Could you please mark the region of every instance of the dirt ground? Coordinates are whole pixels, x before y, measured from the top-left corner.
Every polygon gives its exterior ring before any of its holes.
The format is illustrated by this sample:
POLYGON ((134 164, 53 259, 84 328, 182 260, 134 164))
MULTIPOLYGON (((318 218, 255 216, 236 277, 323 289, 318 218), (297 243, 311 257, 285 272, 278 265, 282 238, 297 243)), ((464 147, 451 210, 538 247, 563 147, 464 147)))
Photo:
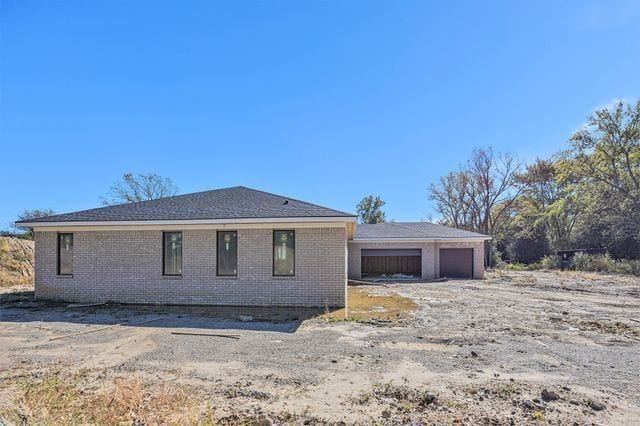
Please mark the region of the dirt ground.
POLYGON ((407 297, 410 313, 391 321, 338 320, 325 317, 291 322, 245 322, 174 313, 158 313, 110 307, 74 308, 33 301, 28 288, 5 288, 0 296, 0 417, 7 423, 79 423, 107 421, 137 423, 203 423, 396 424, 408 423, 509 424, 638 424, 640 420, 640 282, 638 278, 564 272, 491 272, 485 280, 457 280, 429 283, 400 283, 358 287, 382 304, 373 310, 384 311, 384 295, 407 297), (241 338, 175 335, 174 331, 241 334, 241 338), (53 340, 49 339, 127 322, 110 329, 53 340))

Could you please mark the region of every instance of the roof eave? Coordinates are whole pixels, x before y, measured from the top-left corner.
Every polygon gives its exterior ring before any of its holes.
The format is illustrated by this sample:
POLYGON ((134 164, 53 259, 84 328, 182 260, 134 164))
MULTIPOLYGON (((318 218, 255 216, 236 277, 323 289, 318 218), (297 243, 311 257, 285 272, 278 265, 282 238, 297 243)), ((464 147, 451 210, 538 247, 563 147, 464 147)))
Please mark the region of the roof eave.
POLYGON ((22 228, 45 227, 84 226, 113 226, 162 225, 189 225, 244 224, 285 223, 336 222, 355 223, 357 218, 353 216, 309 216, 307 217, 277 217, 255 218, 204 219, 178 220, 128 220, 88 221, 81 221, 77 220, 71 221, 21 221, 15 222, 15 226, 22 228))
POLYGON ((421 237, 417 238, 407 238, 403 237, 387 238, 355 238, 351 240, 352 242, 367 243, 401 242, 476 242, 487 241, 493 238, 489 236, 478 236, 476 237, 441 237, 425 238, 421 237))

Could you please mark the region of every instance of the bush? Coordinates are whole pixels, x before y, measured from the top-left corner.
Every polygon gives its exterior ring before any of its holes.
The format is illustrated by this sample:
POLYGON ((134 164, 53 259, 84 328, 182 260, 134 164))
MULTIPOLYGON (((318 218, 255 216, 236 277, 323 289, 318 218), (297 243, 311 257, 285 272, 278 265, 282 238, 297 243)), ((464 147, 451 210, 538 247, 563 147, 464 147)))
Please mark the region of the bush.
POLYGON ((543 269, 551 269, 558 268, 560 263, 560 257, 556 255, 547 255, 542 258, 540 262, 540 267, 543 269))
POLYGON ((632 260, 624 259, 615 262, 613 266, 613 270, 609 272, 612 272, 622 274, 629 274, 636 275, 640 276, 640 260, 632 260))
POLYGON ((526 269, 524 264, 518 263, 504 263, 501 268, 506 270, 513 271, 522 271, 526 269))
POLYGON ((607 272, 611 270, 614 262, 612 258, 608 254, 600 255, 590 255, 586 253, 578 252, 573 257, 571 261, 571 267, 576 270, 592 272, 607 272))
MULTIPOLYGON (((492 247, 491 253, 491 257, 490 261, 492 267, 496 267, 499 268, 503 266, 504 262, 502 258, 502 254, 498 249, 495 244, 492 247)), ((486 245, 485 248, 486 250, 486 245)))
POLYGON ((512 271, 530 271, 539 270, 540 268, 540 264, 538 263, 523 264, 521 263, 506 263, 502 262, 504 263, 499 267, 502 269, 512 271))
POLYGON ((627 260, 629 259, 616 260, 612 259, 609 254, 599 255, 591 255, 584 253, 576 253, 571 262, 572 269, 581 271, 614 273, 640 275, 640 260, 627 260))
MULTIPOLYGON (((571 261, 570 268, 574 270, 589 272, 611 273, 633 275, 640 276, 640 260, 628 260, 630 259, 614 260, 609 254, 599 255, 590 255, 586 253, 579 252, 574 255, 571 261)), ((541 269, 552 269, 560 267, 561 258, 555 255, 546 256, 538 263, 523 264, 521 263, 503 263, 499 268, 512 271, 531 271, 541 269)))

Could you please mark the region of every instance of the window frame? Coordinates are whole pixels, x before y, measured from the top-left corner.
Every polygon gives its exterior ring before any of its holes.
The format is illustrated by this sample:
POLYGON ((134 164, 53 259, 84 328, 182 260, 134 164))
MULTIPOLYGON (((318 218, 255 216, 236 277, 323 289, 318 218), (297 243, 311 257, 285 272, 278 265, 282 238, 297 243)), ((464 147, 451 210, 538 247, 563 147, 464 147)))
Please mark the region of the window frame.
POLYGON ((74 264, 73 260, 75 251, 75 238, 73 232, 58 232, 57 235, 57 276, 69 277, 73 277, 74 264), (72 247, 73 247, 72 252, 71 273, 61 273, 61 235, 71 235, 72 247))
POLYGON ((162 276, 169 277, 182 277, 183 263, 182 253, 183 253, 182 247, 183 245, 183 231, 163 231, 162 234, 162 276), (180 257, 180 274, 166 274, 166 234, 172 234, 177 233, 181 234, 180 257))
POLYGON ((272 277, 296 277, 296 236, 295 229, 274 229, 272 233, 272 277), (289 274, 276 274, 275 268, 276 258, 276 249, 275 238, 276 232, 285 232, 293 234, 293 273, 289 274))
POLYGON ((216 233, 216 276, 223 277, 238 277, 238 234, 237 230, 217 230, 216 233), (220 235, 226 233, 235 233, 235 240, 236 244, 235 248, 236 272, 231 274, 224 274, 220 273, 220 235))

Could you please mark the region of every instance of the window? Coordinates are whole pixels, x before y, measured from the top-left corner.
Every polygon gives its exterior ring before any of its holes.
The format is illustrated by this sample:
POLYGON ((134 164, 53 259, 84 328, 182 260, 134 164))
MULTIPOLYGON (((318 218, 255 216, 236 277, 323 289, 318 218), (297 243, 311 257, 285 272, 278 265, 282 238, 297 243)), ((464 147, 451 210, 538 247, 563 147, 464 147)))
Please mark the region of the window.
POLYGON ((217 234, 217 275, 222 276, 237 276, 237 231, 219 231, 217 234))
POLYGON ((59 233, 58 236, 58 263, 57 261, 59 275, 73 275, 73 238, 74 234, 70 233, 59 233))
POLYGON ((182 232, 163 232, 163 274, 170 276, 178 276, 182 274, 182 232))
POLYGON ((295 235, 294 231, 274 231, 273 236, 273 276, 293 276, 295 273, 295 235))

